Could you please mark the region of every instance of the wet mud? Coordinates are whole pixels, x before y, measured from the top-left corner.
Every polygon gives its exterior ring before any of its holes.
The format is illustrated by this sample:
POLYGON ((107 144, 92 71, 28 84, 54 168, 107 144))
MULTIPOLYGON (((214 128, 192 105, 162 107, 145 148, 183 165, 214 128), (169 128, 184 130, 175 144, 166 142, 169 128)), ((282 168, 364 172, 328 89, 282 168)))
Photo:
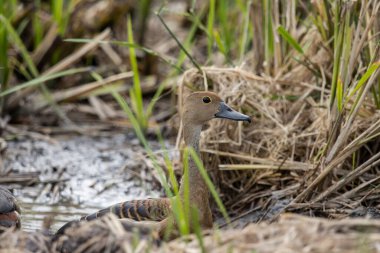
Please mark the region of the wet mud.
MULTIPOLYGON (((48 217, 53 218, 52 233, 64 223, 116 203, 133 199, 162 196, 163 192, 150 167, 144 150, 133 135, 109 133, 101 137, 81 136, 62 136, 44 140, 28 139, 9 141, 4 160, 3 169, 7 176, 4 180, 7 186, 13 188, 13 193, 20 202, 22 209, 22 226, 24 231, 36 231, 42 228, 44 220, 48 217)), ((152 150, 158 150, 162 147, 155 142, 151 142, 152 150)))

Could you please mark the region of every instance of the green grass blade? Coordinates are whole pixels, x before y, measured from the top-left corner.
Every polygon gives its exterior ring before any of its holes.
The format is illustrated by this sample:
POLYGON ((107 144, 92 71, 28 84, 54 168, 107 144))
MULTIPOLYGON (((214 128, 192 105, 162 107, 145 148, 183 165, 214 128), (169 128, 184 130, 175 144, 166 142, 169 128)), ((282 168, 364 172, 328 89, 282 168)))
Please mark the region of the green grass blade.
POLYGON ((170 189, 169 185, 167 182, 164 171, 163 170, 159 164, 157 159, 154 153, 150 147, 146 139, 143 131, 137 119, 128 104, 124 99, 119 93, 115 91, 111 91, 112 96, 113 96, 119 105, 126 114, 132 125, 137 137, 147 153, 147 154, 159 176, 160 181, 165 190, 165 192, 168 197, 172 197, 173 193, 170 189))
MULTIPOLYGON (((131 67, 134 74, 133 77, 133 87, 130 92, 132 105, 133 105, 134 112, 136 115, 138 120, 144 131, 147 127, 148 125, 147 121, 149 121, 144 112, 143 101, 142 93, 138 67, 135 50, 133 47, 129 47, 130 59, 131 67)), ((132 44, 134 43, 133 34, 132 24, 130 16, 128 16, 127 26, 128 34, 128 42, 132 44)))
POLYGON ((43 83, 47 81, 70 75, 86 72, 90 70, 90 68, 86 67, 82 68, 79 68, 71 69, 55 73, 50 75, 46 75, 40 76, 34 79, 24 83, 11 88, 6 90, 6 91, 0 93, 0 97, 2 97, 10 94, 23 89, 26 88, 35 86, 43 83))
POLYGON ((250 20, 250 10, 252 2, 252 0, 250 0, 247 2, 247 6, 245 8, 245 13, 243 29, 240 46, 240 56, 239 60, 241 63, 244 59, 248 43, 249 37, 250 20))
MULTIPOLYGON (((137 13, 138 19, 138 25, 139 31, 145 31, 152 4, 152 0, 140 0, 138 3, 137 13)), ((143 44, 144 42, 144 36, 147 34, 144 32, 140 32, 138 36, 138 42, 139 44, 143 44)))
POLYGON ((212 49, 214 41, 213 37, 214 31, 215 12, 215 0, 209 0, 209 10, 207 23, 208 39, 208 57, 211 57, 212 53, 212 49))
POLYGON ((0 73, 0 77, 1 91, 3 91, 6 89, 9 75, 9 69, 8 50, 8 38, 7 33, 4 27, 0 27, 0 73))
POLYGON ((62 34, 64 34, 65 33, 69 23, 71 14, 74 9, 75 5, 75 1, 73 0, 67 0, 66 5, 67 7, 64 12, 63 18, 61 22, 62 24, 61 23, 62 34))
POLYGON ((274 37, 272 23, 272 4, 271 6, 272 1, 270 0, 263 0, 264 20, 264 52, 266 64, 266 70, 267 74, 269 74, 272 61, 272 58, 274 54, 274 37))
MULTIPOLYGON (((137 44, 123 41, 114 41, 110 40, 112 41, 97 41, 100 44, 111 44, 123 46, 133 47, 133 48, 141 50, 148 54, 150 54, 156 56, 172 67, 178 69, 176 70, 180 72, 181 73, 185 71, 179 67, 169 59, 155 51, 146 47, 141 46, 137 44)), ((63 41, 67 42, 80 43, 86 43, 93 42, 96 40, 91 39, 73 38, 71 39, 66 39, 63 41)))
POLYGON ((166 86, 166 82, 162 82, 159 86, 155 93, 153 97, 146 108, 146 109, 145 113, 147 118, 150 118, 152 114, 153 110, 154 107, 165 88, 166 86))
MULTIPOLYGON (((34 48, 37 48, 39 44, 40 44, 43 38, 43 25, 41 20, 39 16, 38 15, 39 11, 35 11, 33 15, 32 22, 33 30, 34 48)), ((41 7, 41 2, 40 0, 36 0, 34 1, 36 8, 36 10, 39 10, 41 7)))
POLYGON ((337 98, 337 103, 338 111, 341 112, 342 112, 343 106, 343 95, 344 89, 343 84, 340 78, 338 78, 337 86, 337 90, 336 94, 337 98))
POLYGON ((188 226, 187 218, 186 218, 184 209, 183 204, 180 198, 173 198, 171 202, 173 210, 174 217, 176 220, 179 231, 181 235, 188 235, 190 230, 188 226))
POLYGON ((359 80, 355 87, 349 94, 347 97, 346 101, 349 102, 353 95, 357 93, 359 89, 360 89, 380 66, 380 61, 379 61, 370 65, 367 70, 364 74, 359 80))
POLYGON ((352 29, 350 25, 350 11, 347 11, 345 20, 344 35, 342 49, 341 64, 341 73, 340 77, 342 78, 344 86, 342 88, 347 89, 349 84, 352 73, 349 73, 348 68, 350 60, 350 58, 352 55, 352 29))
POLYGON ((54 18, 56 22, 59 22, 62 18, 63 2, 63 0, 51 0, 52 13, 54 18))
POLYGON ((190 192, 189 171, 189 151, 186 147, 184 150, 183 157, 183 175, 181 183, 181 187, 184 189, 181 196, 183 204, 184 210, 184 214, 185 218, 184 221, 185 225, 183 229, 185 234, 188 234, 190 231, 190 221, 189 219, 191 214, 190 207, 190 192))
POLYGON ((33 62, 31 57, 22 41, 17 33, 9 21, 5 16, 1 15, 0 16, 0 21, 4 26, 7 31, 9 36, 13 41, 16 46, 20 51, 22 56, 33 76, 36 77, 38 76, 38 71, 34 63, 33 62))
POLYGON ((226 59, 228 57, 227 55, 227 51, 225 46, 224 45, 223 41, 218 31, 216 29, 213 34, 216 44, 220 52, 224 55, 225 55, 226 59))
POLYGON ((340 70, 340 61, 343 48, 344 27, 345 26, 341 24, 340 17, 340 4, 336 3, 335 11, 334 26, 334 52, 333 73, 331 86, 330 107, 332 107, 335 102, 336 96, 337 83, 338 81, 340 70))
POLYGON ((57 24, 59 33, 62 35, 65 33, 69 20, 72 11, 74 7, 75 3, 73 0, 51 0, 51 9, 53 16, 53 18, 56 23, 57 24))
POLYGON ((191 208, 191 214, 193 218, 193 226, 194 232, 199 243, 199 247, 201 248, 201 252, 204 253, 206 253, 207 252, 205 247, 203 238, 201 226, 199 220, 199 213, 198 209, 194 208, 191 208))
MULTIPOLYGON (((223 46, 225 49, 225 56, 228 62, 230 62, 230 56, 229 56, 233 42, 233 38, 234 34, 231 30, 231 24, 229 21, 229 12, 230 8, 229 4, 233 3, 232 2, 228 0, 218 0, 217 9, 217 17, 220 24, 221 29, 220 36, 223 41, 223 46)), ((233 30, 236 27, 232 27, 233 30)))
POLYGON ((7 19, 11 20, 15 14, 17 10, 18 5, 17 0, 0 0, 0 14, 4 15, 7 19))
POLYGON ((202 70, 200 66, 190 54, 180 41, 178 39, 175 35, 167 25, 165 21, 163 19, 161 15, 161 13, 163 6, 162 6, 156 14, 160 21, 171 36, 176 42, 177 44, 186 55, 193 64, 198 70, 200 72, 202 72, 202 70))
POLYGON ((288 33, 284 27, 280 25, 277 29, 277 31, 286 42, 291 46, 298 52, 303 55, 304 55, 304 52, 302 48, 296 40, 288 33))
POLYGON ((371 92, 373 96, 375 104, 377 109, 380 109, 380 80, 378 80, 378 84, 376 89, 376 85, 373 86, 371 90, 371 92))
MULTIPOLYGON (((355 110, 357 107, 363 95, 365 88, 365 86, 361 86, 363 87, 359 90, 355 100, 352 106, 350 111, 350 115, 352 115, 355 111, 355 110)), ((377 69, 373 74, 373 75, 377 76, 379 74, 379 70, 377 69)), ((373 77, 372 74, 371 77, 373 77)))
POLYGON ((179 185, 176 178, 174 171, 174 167, 172 162, 170 158, 169 157, 168 150, 166 149, 162 135, 159 129, 157 129, 156 134, 158 138, 160 144, 163 151, 165 164, 169 173, 169 179, 171 184, 173 188, 174 194, 177 195, 179 191, 179 185))
MULTIPOLYGON (((197 16, 191 16, 192 20, 191 19, 192 24, 189 31, 188 30, 188 34, 183 45, 184 47, 185 48, 189 50, 191 49, 191 45, 195 42, 194 41, 195 34, 198 28, 200 28, 201 23, 201 19, 203 18, 205 12, 205 8, 203 8, 199 13, 197 16)), ((176 67, 178 68, 182 65, 186 58, 186 54, 185 51, 181 50, 177 59, 176 67)))

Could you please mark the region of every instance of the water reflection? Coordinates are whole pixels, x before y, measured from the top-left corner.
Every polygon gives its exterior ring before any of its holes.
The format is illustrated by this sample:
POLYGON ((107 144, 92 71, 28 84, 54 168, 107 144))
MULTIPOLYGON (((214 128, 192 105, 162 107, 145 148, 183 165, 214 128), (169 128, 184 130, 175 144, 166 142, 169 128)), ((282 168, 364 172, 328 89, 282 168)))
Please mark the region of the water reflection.
MULTIPOLYGON (((31 175, 34 180, 23 182, 15 182, 7 187, 12 188, 15 196, 20 202, 22 209, 22 228, 26 231, 34 231, 42 229, 43 222, 46 217, 55 217, 51 228, 54 232, 65 223, 119 202, 135 199, 143 199, 149 197, 158 197, 162 195, 162 191, 153 174, 152 168, 147 165, 144 149, 133 139, 123 134, 110 134, 110 136, 96 137, 83 136, 57 139, 54 143, 42 140, 26 140, 9 142, 4 163, 5 168, 15 175, 31 175)), ((158 150, 161 146, 157 143, 152 143, 153 149, 158 150)))

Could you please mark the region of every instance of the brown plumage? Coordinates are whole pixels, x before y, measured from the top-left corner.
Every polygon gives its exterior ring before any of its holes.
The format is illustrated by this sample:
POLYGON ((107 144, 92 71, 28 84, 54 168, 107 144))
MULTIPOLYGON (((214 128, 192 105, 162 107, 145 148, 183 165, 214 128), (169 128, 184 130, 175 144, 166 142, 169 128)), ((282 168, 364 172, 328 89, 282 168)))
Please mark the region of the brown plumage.
MULTIPOLYGON (((194 92, 185 99, 184 104, 184 109, 182 114, 183 134, 186 146, 194 149, 199 156, 199 143, 202 127, 205 123, 214 118, 224 118, 239 121, 246 121, 251 122, 250 117, 235 111, 225 104, 219 96, 211 92, 194 92)), ((129 218, 122 221, 127 227, 129 226, 143 229, 147 228, 156 231, 162 236, 166 233, 167 228, 174 228, 173 233, 175 233, 177 226, 171 207, 172 200, 165 198, 159 199, 150 199, 124 202, 102 210, 94 214, 82 218, 81 220, 92 220, 102 216, 108 213, 116 214, 119 218, 129 218)), ((197 211, 198 224, 203 228, 211 228, 213 223, 211 211, 209 203, 209 190, 200 173, 193 159, 189 158, 189 201, 192 209, 197 211)), ((173 198, 178 198, 183 201, 185 190, 183 184, 184 179, 182 177, 179 195, 173 198)), ((189 211, 190 216, 188 218, 192 231, 194 227, 194 218, 189 211)), ((62 227, 58 232, 62 234, 62 227)))
POLYGON ((166 198, 153 198, 151 199, 137 200, 133 200, 120 203, 114 205, 87 216, 83 216, 80 220, 90 221, 103 216, 108 213, 112 213, 119 218, 128 218, 137 221, 160 221, 167 217, 170 213, 171 207, 170 199, 166 198))

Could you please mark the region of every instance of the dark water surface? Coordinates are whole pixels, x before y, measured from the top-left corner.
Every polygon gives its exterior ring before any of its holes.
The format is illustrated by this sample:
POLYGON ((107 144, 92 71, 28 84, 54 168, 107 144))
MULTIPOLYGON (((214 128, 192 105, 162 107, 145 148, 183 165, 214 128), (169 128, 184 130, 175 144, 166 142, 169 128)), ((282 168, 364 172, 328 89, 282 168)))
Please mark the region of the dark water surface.
MULTIPOLYGON (((109 136, 97 137, 81 136, 55 138, 51 140, 36 140, 8 141, 8 148, 5 156, 4 167, 6 171, 10 171, 12 175, 23 175, 27 177, 35 178, 38 182, 29 185, 24 182, 6 186, 13 188, 13 193, 20 202, 22 209, 22 228, 27 231, 33 231, 41 229, 44 218, 50 216, 54 216, 53 232, 66 222, 116 203, 137 198, 158 197, 162 195, 162 191, 156 179, 143 150, 136 139, 127 136, 123 134, 109 134, 109 136)), ((156 143, 152 143, 153 149, 157 151, 161 147, 156 143)))

